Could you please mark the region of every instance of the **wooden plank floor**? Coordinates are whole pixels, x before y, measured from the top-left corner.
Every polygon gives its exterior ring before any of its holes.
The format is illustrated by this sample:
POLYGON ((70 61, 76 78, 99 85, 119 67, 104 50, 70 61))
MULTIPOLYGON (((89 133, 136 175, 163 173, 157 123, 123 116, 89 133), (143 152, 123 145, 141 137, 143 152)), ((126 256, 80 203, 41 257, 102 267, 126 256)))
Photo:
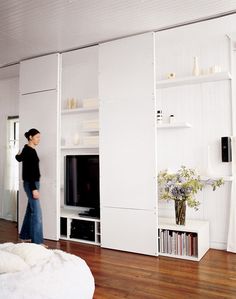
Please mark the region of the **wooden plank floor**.
MULTIPOLYGON (((87 262, 94 276, 96 284, 94 299, 120 299, 124 298, 141 299, 168 298, 172 299, 185 298, 198 299, 217 298, 236 298, 236 254, 210 249, 200 262, 196 262, 162 257, 153 257, 105 249, 97 246, 87 245, 81 243, 65 241, 54 242, 45 239, 45 243, 52 249, 57 248, 81 257, 87 262)), ((0 243, 7 242, 18 242, 16 223, 0 219, 0 243)))

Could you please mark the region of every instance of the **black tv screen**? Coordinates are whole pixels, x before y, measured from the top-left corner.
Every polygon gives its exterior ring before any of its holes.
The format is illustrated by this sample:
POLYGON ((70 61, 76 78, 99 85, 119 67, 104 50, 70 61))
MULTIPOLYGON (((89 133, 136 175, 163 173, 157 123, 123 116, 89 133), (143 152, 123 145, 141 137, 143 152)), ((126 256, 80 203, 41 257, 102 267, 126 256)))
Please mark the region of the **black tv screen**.
POLYGON ((65 204, 69 206, 74 206, 90 208, 93 214, 92 216, 99 216, 100 204, 99 179, 99 155, 66 155, 65 158, 65 204))

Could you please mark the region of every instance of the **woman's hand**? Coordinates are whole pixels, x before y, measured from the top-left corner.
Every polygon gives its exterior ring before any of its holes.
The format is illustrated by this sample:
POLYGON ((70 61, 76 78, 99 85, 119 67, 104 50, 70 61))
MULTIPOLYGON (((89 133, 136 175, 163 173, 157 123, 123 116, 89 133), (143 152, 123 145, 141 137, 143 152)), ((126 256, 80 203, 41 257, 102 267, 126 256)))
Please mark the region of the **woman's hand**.
POLYGON ((33 190, 32 193, 34 199, 39 199, 39 197, 40 195, 38 190, 33 190))

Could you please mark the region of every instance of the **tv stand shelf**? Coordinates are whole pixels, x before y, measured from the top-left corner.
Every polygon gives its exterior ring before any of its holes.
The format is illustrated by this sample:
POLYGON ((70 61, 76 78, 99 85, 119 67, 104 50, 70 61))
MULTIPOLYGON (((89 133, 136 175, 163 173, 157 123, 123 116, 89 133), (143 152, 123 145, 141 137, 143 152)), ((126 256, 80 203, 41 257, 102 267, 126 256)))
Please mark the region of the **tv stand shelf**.
POLYGON ((78 210, 68 209, 62 208, 60 217, 61 221, 61 234, 60 238, 65 240, 69 240, 96 245, 100 245, 100 219, 98 218, 87 216, 81 216, 78 214, 78 210))

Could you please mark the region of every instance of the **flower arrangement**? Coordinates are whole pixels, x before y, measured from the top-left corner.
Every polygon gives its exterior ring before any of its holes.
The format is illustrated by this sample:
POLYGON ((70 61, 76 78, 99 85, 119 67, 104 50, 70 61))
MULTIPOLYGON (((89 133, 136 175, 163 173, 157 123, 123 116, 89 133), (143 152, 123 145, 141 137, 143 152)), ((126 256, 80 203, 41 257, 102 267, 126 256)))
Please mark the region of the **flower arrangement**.
POLYGON ((181 201, 187 203, 188 206, 197 210, 200 203, 196 198, 195 195, 200 191, 207 185, 211 185, 214 192, 218 186, 219 187, 224 184, 224 180, 222 178, 218 179, 210 179, 202 183, 200 176, 197 174, 195 169, 187 168, 186 166, 182 166, 176 173, 170 173, 166 170, 160 171, 158 175, 158 180, 160 196, 160 199, 164 200, 168 200, 181 201))

